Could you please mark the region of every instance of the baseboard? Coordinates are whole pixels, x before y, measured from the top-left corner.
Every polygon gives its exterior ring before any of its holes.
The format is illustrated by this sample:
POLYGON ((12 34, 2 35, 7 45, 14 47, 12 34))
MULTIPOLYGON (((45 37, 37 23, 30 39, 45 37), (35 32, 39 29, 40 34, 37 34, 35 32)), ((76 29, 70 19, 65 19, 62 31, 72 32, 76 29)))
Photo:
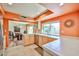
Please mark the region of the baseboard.
POLYGON ((71 36, 67 36, 63 35, 61 37, 66 38, 70 37, 69 38, 79 39, 79 37, 71 36))

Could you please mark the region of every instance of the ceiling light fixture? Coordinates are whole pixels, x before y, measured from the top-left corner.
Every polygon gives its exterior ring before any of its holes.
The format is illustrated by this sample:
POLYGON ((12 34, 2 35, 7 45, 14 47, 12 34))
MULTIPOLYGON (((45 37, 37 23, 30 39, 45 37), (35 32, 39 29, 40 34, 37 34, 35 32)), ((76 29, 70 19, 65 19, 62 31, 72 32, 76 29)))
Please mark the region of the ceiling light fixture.
POLYGON ((11 1, 10 3, 7 4, 12 5, 11 1))
POLYGON ((64 4, 65 3, 60 3, 59 6, 63 6, 64 4))

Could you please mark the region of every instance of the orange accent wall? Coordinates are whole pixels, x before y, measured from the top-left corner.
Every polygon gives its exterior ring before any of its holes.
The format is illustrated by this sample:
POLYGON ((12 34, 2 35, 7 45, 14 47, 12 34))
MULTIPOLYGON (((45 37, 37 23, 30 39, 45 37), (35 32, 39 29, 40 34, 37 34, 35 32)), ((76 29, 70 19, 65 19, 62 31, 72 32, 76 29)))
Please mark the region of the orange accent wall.
POLYGON ((61 30, 60 31, 61 35, 70 36, 72 36, 79 37, 79 11, 75 11, 77 12, 74 12, 67 14, 61 16, 61 15, 58 17, 57 17, 43 21, 42 23, 48 22, 52 22, 55 21, 60 20, 60 26, 61 30), (71 27, 67 27, 64 25, 65 21, 69 20, 67 19, 71 19, 74 23, 75 24, 71 27))
POLYGON ((9 20, 4 18, 3 19, 3 30, 5 37, 6 41, 5 39, 6 45, 7 48, 8 46, 8 42, 9 44, 8 39, 9 39, 8 34, 8 29, 9 31, 8 24, 9 20))
POLYGON ((5 18, 6 18, 10 20, 10 19, 15 18, 19 18, 20 16, 21 15, 17 14, 11 12, 5 11, 4 19, 5 18))
POLYGON ((61 30, 61 35, 74 36, 75 36, 79 37, 79 15, 78 14, 79 12, 74 12, 76 13, 67 14, 69 15, 65 15, 61 17, 60 16, 60 21, 61 23, 60 22, 61 30), (70 19, 74 22, 72 27, 67 27, 63 24, 69 19, 70 19))
POLYGON ((5 14, 4 9, 2 5, 0 5, 0 12, 3 16, 5 14))
MULTIPOLYGON (((24 22, 28 22, 34 24, 36 23, 34 22, 25 21, 28 19, 26 18, 22 19, 24 20, 14 20, 17 18, 18 19, 21 17, 19 16, 21 15, 17 14, 11 12, 5 11, 4 19, 5 18, 9 20, 16 21, 24 22), (13 19, 14 17, 15 19, 13 19)), ((29 20, 31 20, 30 18, 29 20)), ((32 20, 33 20, 33 19, 32 18, 32 20)))
POLYGON ((5 15, 4 13, 3 18, 4 16, 3 21, 3 30, 5 37, 6 41, 5 39, 6 45, 6 49, 8 47, 9 43, 9 35, 8 37, 9 29, 9 20, 13 18, 19 18, 19 15, 14 13, 8 12, 5 11, 5 15))

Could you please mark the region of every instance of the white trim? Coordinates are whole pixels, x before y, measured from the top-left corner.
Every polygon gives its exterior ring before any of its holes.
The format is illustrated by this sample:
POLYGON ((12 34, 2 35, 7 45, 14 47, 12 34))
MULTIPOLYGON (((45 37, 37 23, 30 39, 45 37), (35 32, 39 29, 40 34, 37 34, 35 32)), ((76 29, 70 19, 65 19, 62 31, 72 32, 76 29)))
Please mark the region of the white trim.
POLYGON ((79 37, 71 36, 60 35, 62 36, 60 37, 69 38, 67 37, 72 38, 74 38, 77 39, 75 38, 79 39, 79 37))

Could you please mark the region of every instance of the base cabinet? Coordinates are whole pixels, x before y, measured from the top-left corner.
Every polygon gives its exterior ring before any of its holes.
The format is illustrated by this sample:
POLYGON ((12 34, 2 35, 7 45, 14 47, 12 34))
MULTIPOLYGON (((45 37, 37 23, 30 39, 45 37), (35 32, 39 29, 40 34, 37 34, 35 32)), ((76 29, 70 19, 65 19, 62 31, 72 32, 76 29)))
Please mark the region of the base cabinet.
POLYGON ((35 37, 34 42, 36 45, 40 45, 38 44, 39 40, 38 42, 39 36, 37 35, 33 36, 35 37))
POLYGON ((31 35, 24 35, 24 45, 36 44, 37 45, 41 47, 43 45, 50 42, 54 41, 55 39, 44 36, 39 35, 35 35, 29 34, 31 35))
POLYGON ((54 38, 48 38, 48 42, 51 42, 55 40, 54 38))
POLYGON ((43 40, 42 38, 43 44, 45 44, 49 42, 48 40, 48 37, 43 36, 43 40))
POLYGON ((42 36, 35 35, 35 44, 39 46, 43 45, 42 44, 42 36))
POLYGON ((43 41, 41 40, 43 40, 43 36, 39 36, 39 38, 38 42, 39 40, 38 45, 41 47, 43 45, 43 41))
POLYGON ((29 45, 29 36, 28 35, 24 35, 24 45, 29 45))
POLYGON ((34 44, 34 35, 24 35, 24 45, 27 45, 34 44))
POLYGON ((29 35, 29 38, 30 44, 34 44, 34 35, 29 35))
POLYGON ((43 45, 50 42, 55 41, 53 40, 55 39, 44 36, 39 35, 35 35, 35 39, 33 40, 35 40, 35 44, 41 47, 43 45))

